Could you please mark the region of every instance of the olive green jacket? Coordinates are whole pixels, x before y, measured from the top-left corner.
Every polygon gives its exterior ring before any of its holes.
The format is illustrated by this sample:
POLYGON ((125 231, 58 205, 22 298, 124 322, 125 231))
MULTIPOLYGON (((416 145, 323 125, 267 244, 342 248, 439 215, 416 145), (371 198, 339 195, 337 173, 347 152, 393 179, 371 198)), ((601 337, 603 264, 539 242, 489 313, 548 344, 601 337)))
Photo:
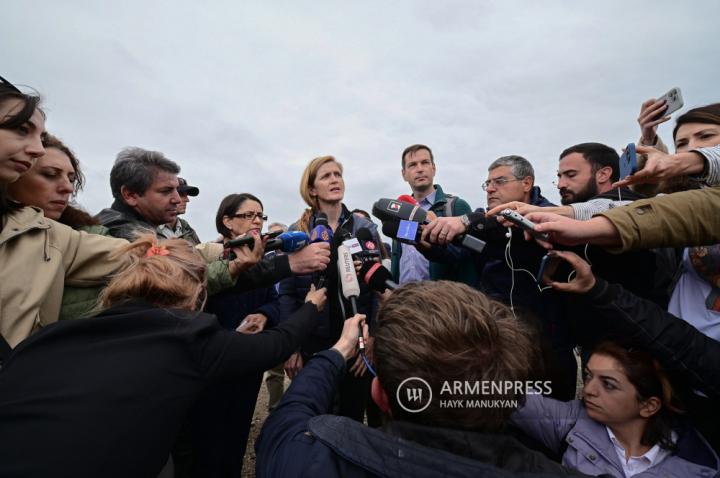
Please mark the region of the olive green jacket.
POLYGON ((720 185, 701 189, 674 193, 649 199, 635 201, 627 206, 612 209, 600 214, 611 222, 619 233, 621 245, 615 248, 607 248, 612 252, 624 252, 630 250, 664 247, 678 247, 704 245, 720 243, 720 185))

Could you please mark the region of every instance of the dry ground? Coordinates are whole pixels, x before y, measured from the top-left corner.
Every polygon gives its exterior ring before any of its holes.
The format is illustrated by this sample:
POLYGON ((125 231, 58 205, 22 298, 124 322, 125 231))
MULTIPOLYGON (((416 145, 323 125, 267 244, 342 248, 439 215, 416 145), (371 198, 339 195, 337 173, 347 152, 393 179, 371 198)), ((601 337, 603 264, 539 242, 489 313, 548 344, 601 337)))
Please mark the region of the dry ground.
MULTIPOLYGON (((248 443, 244 460, 242 478, 255 478, 255 453, 254 444, 258 436, 264 422, 268 414, 268 395, 264 380, 263 381, 256 404, 255 410, 251 425, 248 443)), ((285 388, 289 387, 289 381, 286 376, 285 381, 285 388)))

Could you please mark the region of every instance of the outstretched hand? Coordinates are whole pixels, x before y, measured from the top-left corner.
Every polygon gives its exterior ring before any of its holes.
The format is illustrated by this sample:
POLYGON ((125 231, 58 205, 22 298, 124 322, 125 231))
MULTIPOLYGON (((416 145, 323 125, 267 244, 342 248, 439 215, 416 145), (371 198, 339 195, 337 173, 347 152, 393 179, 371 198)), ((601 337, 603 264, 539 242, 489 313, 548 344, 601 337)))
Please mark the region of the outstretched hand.
MULTIPOLYGON (((550 234, 550 243, 536 239, 539 244, 548 249, 552 248, 552 243, 570 246, 589 243, 602 246, 616 246, 621 245, 620 235, 613 223, 603 216, 597 216, 587 221, 579 221, 555 214, 543 212, 537 212, 526 215, 528 219, 536 224, 535 230, 539 232, 545 232, 550 234)), ((525 236, 527 240, 533 239, 531 235, 525 231, 525 236)))
POLYGON ((674 154, 668 154, 651 147, 643 146, 637 146, 636 150, 638 154, 647 154, 647 160, 643 168, 633 174, 622 179, 612 184, 613 188, 622 187, 633 184, 643 184, 647 183, 656 184, 674 177, 690 174, 697 174, 703 171, 704 163, 704 157, 698 153, 692 152, 685 152, 674 154))

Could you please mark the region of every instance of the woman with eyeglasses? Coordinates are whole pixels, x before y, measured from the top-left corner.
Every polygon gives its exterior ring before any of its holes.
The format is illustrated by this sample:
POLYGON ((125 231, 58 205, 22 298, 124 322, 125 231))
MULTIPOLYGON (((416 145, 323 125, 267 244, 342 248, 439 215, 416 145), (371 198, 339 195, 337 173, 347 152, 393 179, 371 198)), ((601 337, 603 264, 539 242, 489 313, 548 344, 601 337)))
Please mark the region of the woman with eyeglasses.
MULTIPOLYGON (((58 320, 64 288, 66 284, 86 287, 105 283, 109 277, 125 264, 127 259, 123 257, 110 257, 113 251, 128 243, 123 240, 81 233, 45 217, 41 208, 28 207, 8 193, 10 185, 32 170, 38 161, 46 152, 42 142, 45 131, 45 116, 39 107, 40 97, 22 93, 19 89, 0 77, 0 275, 3 279, 0 288, 0 333, 4 340, 0 340, 0 360, 2 356, 3 345, 13 347, 41 328, 58 320)), ((62 199, 58 199, 54 207, 59 209, 62 199)))
MULTIPOLYGON (((290 314, 300 305, 304 293, 315 283, 323 282, 327 286, 328 305, 322 315, 322 319, 313 334, 286 363, 285 370, 291 380, 302 369, 304 364, 316 352, 327 349, 339 338, 346 318, 352 315, 350 301, 343 297, 337 263, 339 246, 348 238, 355 237, 361 228, 367 228, 375 239, 375 244, 380 244, 376 226, 365 218, 352 214, 344 202, 345 186, 342 164, 332 156, 323 156, 312 159, 304 170, 300 183, 300 195, 308 206, 297 222, 290 226, 290 230, 300 230, 308 233, 316 227, 319 216, 324 214, 333 233, 331 244, 331 261, 323 277, 307 275, 288 278, 281 281, 279 293, 283 316, 290 314)), ((349 372, 340 384, 338 392, 338 414, 363 422, 369 396, 370 378, 362 359, 359 354, 348 362, 349 372)), ((361 282, 361 292, 357 302, 358 312, 368 318, 372 335, 373 323, 377 308, 377 297, 361 282)), ((372 344, 369 343, 367 356, 371 357, 372 344)))
MULTIPOLYGON (((192 458, 193 476, 206 477, 235 477, 240 475, 251 422, 264 371, 259 370, 229 382, 219 383, 206 391, 193 409, 191 422, 192 458)), ((280 312, 275 285, 246 292, 237 292, 231 289, 209 296, 205 309, 209 313, 215 314, 222 327, 245 334, 256 334, 280 324, 280 312)), ((260 235, 267 219, 260 199, 249 193, 229 194, 221 201, 216 214, 216 228, 226 242, 248 235, 260 235)), ((226 254, 230 254, 230 249, 226 249, 226 254)))

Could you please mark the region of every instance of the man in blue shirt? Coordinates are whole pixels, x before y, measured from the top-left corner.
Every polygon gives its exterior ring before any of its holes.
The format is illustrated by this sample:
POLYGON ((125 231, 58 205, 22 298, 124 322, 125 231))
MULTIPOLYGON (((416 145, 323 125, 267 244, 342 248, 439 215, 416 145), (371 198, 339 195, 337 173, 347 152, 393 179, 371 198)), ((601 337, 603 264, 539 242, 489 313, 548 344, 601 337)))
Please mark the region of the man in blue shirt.
MULTIPOLYGON (((468 203, 458 197, 445 193, 439 184, 434 184, 436 168, 432 151, 429 147, 421 144, 416 144, 408 147, 403 151, 401 159, 403 179, 408 183, 412 191, 412 196, 424 210, 431 211, 437 216, 461 216, 472 211, 468 203)), ((477 280, 475 269, 472 264, 464 263, 439 263, 427 260, 414 246, 393 241, 392 250, 392 272, 394 280, 401 284, 409 282, 425 280, 437 280, 441 279, 459 281, 474 286, 477 280)))

